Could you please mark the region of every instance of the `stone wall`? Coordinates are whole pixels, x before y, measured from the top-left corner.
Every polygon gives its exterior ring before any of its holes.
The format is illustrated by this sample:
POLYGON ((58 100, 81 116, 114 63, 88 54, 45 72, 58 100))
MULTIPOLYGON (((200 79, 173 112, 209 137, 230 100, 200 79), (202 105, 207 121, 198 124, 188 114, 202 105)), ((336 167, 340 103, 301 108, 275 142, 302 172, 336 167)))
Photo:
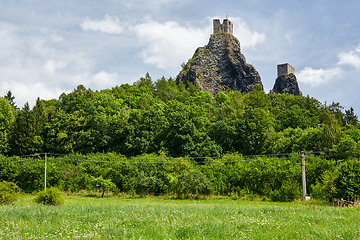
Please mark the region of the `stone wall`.
POLYGON ((214 19, 213 22, 213 32, 214 34, 221 31, 228 33, 233 34, 233 25, 231 21, 227 19, 224 19, 222 25, 219 19, 214 19))
POLYGON ((288 74, 292 73, 295 74, 295 68, 290 65, 291 64, 286 63, 285 64, 281 64, 277 65, 277 67, 278 77, 282 76, 284 74, 288 74))

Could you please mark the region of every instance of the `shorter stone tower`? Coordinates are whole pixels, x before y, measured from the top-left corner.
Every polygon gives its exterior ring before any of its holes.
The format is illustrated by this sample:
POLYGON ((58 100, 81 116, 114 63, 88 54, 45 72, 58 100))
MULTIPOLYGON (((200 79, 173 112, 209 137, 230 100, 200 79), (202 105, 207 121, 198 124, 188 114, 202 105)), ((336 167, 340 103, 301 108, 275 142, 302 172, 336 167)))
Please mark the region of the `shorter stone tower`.
POLYGON ((228 19, 224 19, 222 25, 219 19, 213 19, 213 32, 214 34, 221 31, 228 33, 233 34, 233 26, 232 22, 228 19))
POLYGON ((288 74, 292 73, 295 74, 295 68, 290 65, 291 64, 286 63, 285 64, 281 64, 277 65, 277 67, 278 77, 282 76, 284 74, 288 74))
POLYGON ((277 65, 278 77, 276 78, 274 86, 271 92, 277 94, 287 94, 298 95, 302 95, 302 94, 299 88, 297 80, 295 74, 295 68, 290 65, 290 64, 286 63, 285 64, 281 64, 277 65))

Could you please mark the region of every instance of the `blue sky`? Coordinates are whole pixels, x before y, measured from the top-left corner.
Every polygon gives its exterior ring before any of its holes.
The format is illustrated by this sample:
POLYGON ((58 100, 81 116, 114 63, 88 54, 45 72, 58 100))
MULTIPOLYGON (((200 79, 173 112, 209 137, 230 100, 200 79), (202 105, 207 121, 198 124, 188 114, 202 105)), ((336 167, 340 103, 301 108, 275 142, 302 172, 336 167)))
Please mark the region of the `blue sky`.
POLYGON ((0 2, 0 95, 5 95, 8 90, 12 91, 18 106, 22 106, 27 100, 32 106, 38 96, 43 99, 58 98, 62 92, 70 92, 80 84, 97 91, 126 83, 132 83, 149 72, 154 80, 164 77, 177 77, 182 62, 186 62, 192 55, 197 47, 206 45, 212 32, 212 18, 225 18, 227 14, 234 25, 234 35, 240 40, 242 52, 246 58, 259 72, 266 92, 272 89, 276 78, 276 65, 287 62, 294 66, 302 93, 318 99, 323 103, 339 102, 347 109, 353 106, 357 115, 360 111, 360 33, 360 1, 343 1, 328 0, 308 1, 269 1, 261 0, 231 1, 161 0, 149 1, 135 0, 131 1, 115 0, 77 0, 48 1, 42 0, 14 0, 0 2))

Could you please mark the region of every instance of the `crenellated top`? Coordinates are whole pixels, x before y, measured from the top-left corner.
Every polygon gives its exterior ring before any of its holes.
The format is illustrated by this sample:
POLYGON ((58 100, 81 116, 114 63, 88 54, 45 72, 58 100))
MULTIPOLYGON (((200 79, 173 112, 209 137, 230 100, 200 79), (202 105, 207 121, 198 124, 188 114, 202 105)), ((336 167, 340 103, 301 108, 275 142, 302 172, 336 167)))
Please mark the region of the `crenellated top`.
POLYGON ((219 19, 213 19, 213 32, 214 34, 221 31, 228 33, 233 34, 233 26, 232 22, 228 19, 224 19, 222 24, 219 19))

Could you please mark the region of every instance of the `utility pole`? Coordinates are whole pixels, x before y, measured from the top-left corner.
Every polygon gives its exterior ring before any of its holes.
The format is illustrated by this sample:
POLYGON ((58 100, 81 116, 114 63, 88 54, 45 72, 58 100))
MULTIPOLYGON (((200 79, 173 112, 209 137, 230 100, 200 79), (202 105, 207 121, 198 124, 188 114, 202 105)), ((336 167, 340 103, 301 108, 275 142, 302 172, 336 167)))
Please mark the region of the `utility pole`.
POLYGON ((302 180, 303 194, 304 200, 306 197, 306 182, 305 167, 305 153, 306 152, 302 151, 300 152, 299 152, 302 162, 301 164, 302 168, 302 180))
POLYGON ((45 165, 44 178, 44 190, 46 190, 46 184, 47 170, 47 153, 45 153, 45 158, 44 156, 45 161, 45 165))

